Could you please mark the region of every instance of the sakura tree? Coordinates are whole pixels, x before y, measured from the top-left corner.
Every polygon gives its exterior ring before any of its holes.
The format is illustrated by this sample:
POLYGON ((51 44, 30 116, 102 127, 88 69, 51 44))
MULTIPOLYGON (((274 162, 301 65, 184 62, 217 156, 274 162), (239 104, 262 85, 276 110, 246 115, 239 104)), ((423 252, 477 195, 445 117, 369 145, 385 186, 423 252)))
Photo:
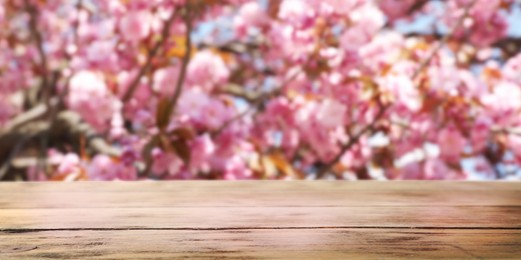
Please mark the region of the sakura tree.
POLYGON ((521 1, 511 0, 81 0, 0 0, 0 179, 49 180, 236 179, 512 179, 520 177, 521 153, 521 39, 509 32, 520 24, 521 1))

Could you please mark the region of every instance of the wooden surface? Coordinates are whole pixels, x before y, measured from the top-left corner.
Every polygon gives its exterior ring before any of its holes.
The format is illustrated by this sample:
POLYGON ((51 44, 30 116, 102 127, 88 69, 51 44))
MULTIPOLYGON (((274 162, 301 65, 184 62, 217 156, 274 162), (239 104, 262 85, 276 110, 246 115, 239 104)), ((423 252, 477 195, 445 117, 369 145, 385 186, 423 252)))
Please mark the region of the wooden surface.
POLYGON ((514 182, 278 182, 259 181, 255 182, 150 182, 8 183, 0 183, 0 259, 41 258, 77 259, 180 258, 284 259, 413 258, 521 259, 521 183, 514 182))

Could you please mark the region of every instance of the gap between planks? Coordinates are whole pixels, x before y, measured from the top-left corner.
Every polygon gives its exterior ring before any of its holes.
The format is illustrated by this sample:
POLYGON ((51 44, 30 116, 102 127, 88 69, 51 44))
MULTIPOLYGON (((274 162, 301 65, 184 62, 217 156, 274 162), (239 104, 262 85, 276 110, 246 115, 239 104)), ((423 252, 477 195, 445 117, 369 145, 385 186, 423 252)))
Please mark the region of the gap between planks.
POLYGON ((208 228, 65 228, 47 229, 43 228, 39 229, 0 229, 0 232, 16 234, 17 233, 47 232, 64 231, 224 231, 245 230, 243 231, 252 230, 304 230, 327 229, 372 229, 409 230, 474 230, 521 230, 521 228, 503 227, 443 227, 432 226, 416 227, 374 226, 316 226, 314 227, 244 227, 208 228))

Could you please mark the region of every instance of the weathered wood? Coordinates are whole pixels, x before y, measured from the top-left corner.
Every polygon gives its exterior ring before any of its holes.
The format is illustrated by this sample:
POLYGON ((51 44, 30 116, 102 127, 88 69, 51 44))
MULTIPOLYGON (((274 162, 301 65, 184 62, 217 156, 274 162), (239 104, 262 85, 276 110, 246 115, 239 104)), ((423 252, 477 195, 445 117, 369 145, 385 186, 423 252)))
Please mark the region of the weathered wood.
POLYGON ((172 208, 116 208, 56 209, 5 209, 0 211, 0 229, 43 229, 50 228, 54 229, 131 228, 279 228, 306 227, 391 227, 414 228, 521 228, 521 206, 509 207, 481 207, 477 206, 465 207, 420 206, 416 207, 397 206, 393 207, 380 206, 374 207, 355 207, 194 207, 172 208))
POLYGON ((304 207, 365 206, 373 207, 380 206, 521 206, 521 183, 517 182, 423 182, 419 181, 403 182, 330 182, 326 181, 308 182, 304 181, 288 182, 251 181, 240 182, 185 181, 181 182, 130 182, 108 183, 100 182, 56 183, 3 183, 0 189, 0 208, 77 208, 162 207, 234 207, 238 206, 251 207, 304 207), (9 196, 2 196, 3 192, 9 196))
POLYGON ((231 188, 239 189, 238 192, 244 192, 243 188, 253 192, 271 192, 275 191, 296 192, 316 191, 327 192, 349 191, 353 190, 366 192, 381 191, 399 191, 406 192, 417 191, 456 192, 477 195, 479 191, 520 192, 521 181, 500 181, 488 182, 466 181, 414 181, 373 181, 357 182, 335 181, 240 181, 230 182, 208 181, 166 181, 156 182, 152 181, 140 182, 76 182, 72 184, 65 182, 48 182, 44 184, 40 182, 8 182, 2 183, 1 193, 24 192, 28 191, 35 192, 41 191, 50 192, 72 192, 79 193, 96 191, 137 193, 144 192, 202 192, 232 192, 231 188))
POLYGON ((0 233, 0 258, 5 259, 25 257, 29 258, 78 259, 92 258, 97 259, 107 258, 112 259, 160 258, 165 259, 217 259, 250 259, 254 258, 275 259, 358 259, 363 258, 374 259, 410 257, 416 259, 476 259, 481 258, 496 259, 515 258, 521 256, 521 230, 422 230, 400 229, 278 229, 260 230, 244 229, 242 230, 116 230, 94 231, 54 231, 19 233, 0 233))
POLYGON ((73 183, 0 183, 0 259, 21 258, 106 258, 110 259, 143 258, 204 258, 327 259, 366 258, 373 259, 411 257, 416 258, 513 258, 521 258, 521 183, 495 182, 318 182, 262 182, 151 182, 113 183, 95 182, 73 183))

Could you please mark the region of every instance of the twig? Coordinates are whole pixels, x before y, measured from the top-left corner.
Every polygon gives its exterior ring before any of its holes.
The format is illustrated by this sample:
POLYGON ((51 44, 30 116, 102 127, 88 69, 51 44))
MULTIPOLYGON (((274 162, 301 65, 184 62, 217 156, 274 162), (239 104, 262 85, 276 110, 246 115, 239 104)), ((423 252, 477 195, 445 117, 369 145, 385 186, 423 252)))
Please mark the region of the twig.
MULTIPOLYGON (((46 102, 48 106, 50 114, 49 116, 50 128, 48 131, 45 131, 41 139, 40 154, 39 168, 42 167, 43 171, 47 173, 47 152, 49 144, 51 132, 50 131, 53 127, 56 122, 57 116, 60 109, 60 105, 62 104, 63 100, 63 95, 60 95, 58 102, 54 103, 51 98, 47 99, 48 101, 46 102)), ((59 73, 53 73, 53 77, 51 86, 56 85, 59 77, 59 73)))
MULTIPOLYGON (((500 49, 504 52, 507 57, 513 56, 521 51, 521 37, 510 36, 508 37, 504 37, 491 44, 491 47, 494 47, 500 49)), ((422 33, 418 32, 405 33, 405 37, 420 37, 435 40, 441 40, 448 35, 437 32, 422 33)))
POLYGON ((418 68, 414 73, 412 77, 414 81, 419 75, 432 60, 436 55, 439 51, 457 31, 463 24, 464 21, 467 17, 471 8, 474 6, 477 1, 478 0, 474 0, 465 7, 463 15, 459 18, 456 24, 452 29, 450 32, 443 36, 443 38, 439 41, 438 45, 434 48, 428 57, 422 62, 418 68))
POLYGON ((247 52, 251 52, 257 50, 261 47, 260 41, 262 40, 259 39, 255 40, 251 41, 253 42, 244 42, 232 41, 224 44, 214 45, 210 44, 212 43, 202 43, 197 47, 201 49, 208 48, 213 48, 217 49, 222 52, 227 52, 235 54, 239 54, 239 55, 247 52))
POLYGON ((190 5, 188 3, 186 6, 185 22, 186 26, 185 39, 186 37, 185 46, 185 50, 186 50, 182 59, 182 63, 177 82, 175 91, 173 94, 172 98, 169 103, 169 109, 171 112, 166 114, 174 115, 173 114, 175 111, 175 107, 180 96, 182 92, 182 88, 184 83, 188 66, 190 59, 192 46, 191 41, 192 22, 191 21, 190 5))
POLYGON ((222 124, 219 128, 211 132, 211 136, 215 137, 216 136, 220 135, 226 128, 236 121, 240 120, 241 119, 261 104, 265 99, 278 91, 272 91, 272 92, 261 94, 257 99, 253 100, 251 105, 244 111, 243 112, 236 115, 227 121, 222 124))
POLYGON ((241 119, 245 116, 251 111, 259 106, 264 101, 268 98, 276 95, 280 93, 283 86, 290 82, 298 76, 300 71, 297 71, 292 75, 281 83, 281 86, 276 88, 273 90, 266 93, 255 95, 254 94, 255 98, 253 98, 249 95, 240 96, 253 103, 246 110, 239 114, 233 117, 227 121, 220 127, 216 130, 211 133, 212 136, 217 136, 221 134, 226 128, 234 122, 241 119))
POLYGON ((38 29, 37 22, 38 14, 37 9, 29 3, 29 0, 25 0, 24 3, 27 11, 29 15, 29 27, 31 34, 31 36, 35 42, 35 43, 40 61, 40 67, 42 71, 42 80, 40 90, 44 95, 44 97, 47 101, 50 97, 49 95, 48 82, 48 64, 46 55, 43 46, 43 38, 38 29))
MULTIPOLYGON (((163 117, 171 115, 175 112, 175 108, 178 100, 182 92, 182 88, 185 80, 187 68, 190 60, 191 52, 191 36, 190 36, 192 28, 191 17, 189 5, 186 5, 185 14, 186 31, 185 34, 186 39, 185 44, 185 50, 186 50, 182 59, 182 63, 178 78, 178 80, 176 84, 176 88, 171 99, 169 101, 167 105, 167 113, 162 114, 163 117)), ((147 176, 149 175, 153 161, 152 156, 149 156, 145 163, 145 168, 142 175, 147 176)), ((169 121, 169 118, 164 118, 160 121, 169 121)))
MULTIPOLYGON (((336 156, 333 160, 324 165, 317 173, 317 178, 323 177, 335 164, 339 162, 344 153, 348 151, 352 146, 358 143, 359 139, 370 130, 373 129, 374 125, 381 119, 387 110, 388 106, 383 106, 375 118, 373 122, 367 125, 357 134, 351 138, 350 138, 349 142, 342 146, 341 150, 336 156)), ((417 78, 426 66, 427 66, 437 53, 452 36, 459 28, 462 25, 464 20, 468 15, 470 8, 475 4, 477 0, 473 0, 470 4, 466 6, 464 13, 460 18, 457 23, 455 27, 446 35, 442 38, 437 46, 433 50, 426 60, 421 63, 420 66, 415 72, 412 77, 413 82, 417 78)))
POLYGON ((388 106, 381 106, 379 111, 372 123, 365 126, 362 130, 352 137, 350 138, 348 142, 341 147, 341 151, 335 156, 335 158, 326 164, 320 169, 318 171, 316 177, 318 179, 322 178, 333 166, 339 162, 345 152, 352 148, 355 144, 357 144, 360 138, 369 131, 373 129, 375 124, 381 119, 387 110, 388 106))
POLYGON ((173 9, 172 13, 168 19, 165 23, 161 35, 161 39, 159 39, 153 47, 148 53, 146 61, 144 65, 143 65, 134 79, 130 84, 126 92, 123 96, 122 100, 124 103, 129 101, 133 96, 134 93, 139 85, 141 79, 149 69, 151 66, 153 58, 156 56, 164 42, 168 39, 170 33, 170 29, 174 21, 177 16, 177 9, 173 9))
POLYGON ((407 14, 410 15, 411 15, 415 12, 419 10, 429 2, 431 0, 418 0, 408 9, 407 14))
POLYGON ((78 45, 79 39, 79 35, 78 30, 79 32, 80 21, 79 16, 80 18, 80 13, 83 7, 83 0, 78 0, 77 4, 76 5, 76 10, 77 14, 76 19, 73 25, 73 40, 76 47, 80 47, 78 45))

